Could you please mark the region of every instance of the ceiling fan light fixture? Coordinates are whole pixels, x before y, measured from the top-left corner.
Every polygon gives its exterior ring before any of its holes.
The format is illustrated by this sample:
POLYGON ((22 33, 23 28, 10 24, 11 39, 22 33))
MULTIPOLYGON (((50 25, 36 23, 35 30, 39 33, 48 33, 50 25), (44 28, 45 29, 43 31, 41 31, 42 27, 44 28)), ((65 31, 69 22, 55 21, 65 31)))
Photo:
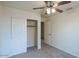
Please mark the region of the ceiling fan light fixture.
POLYGON ((52 9, 48 8, 47 9, 47 14, 50 14, 52 12, 50 10, 52 9))
POLYGON ((52 13, 55 13, 56 11, 54 7, 52 10, 52 13))
POLYGON ((57 3, 53 5, 53 7, 57 7, 58 5, 58 3, 57 3))

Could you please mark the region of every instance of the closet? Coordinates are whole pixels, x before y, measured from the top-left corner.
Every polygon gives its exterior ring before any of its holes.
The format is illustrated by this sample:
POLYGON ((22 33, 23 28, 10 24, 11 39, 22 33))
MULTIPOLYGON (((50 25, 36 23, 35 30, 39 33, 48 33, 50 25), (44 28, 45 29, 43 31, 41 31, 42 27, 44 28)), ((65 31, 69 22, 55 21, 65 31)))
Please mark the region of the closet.
POLYGON ((35 46, 36 48, 37 42, 37 21, 35 20, 29 20, 28 18, 27 23, 27 47, 34 47, 35 46))

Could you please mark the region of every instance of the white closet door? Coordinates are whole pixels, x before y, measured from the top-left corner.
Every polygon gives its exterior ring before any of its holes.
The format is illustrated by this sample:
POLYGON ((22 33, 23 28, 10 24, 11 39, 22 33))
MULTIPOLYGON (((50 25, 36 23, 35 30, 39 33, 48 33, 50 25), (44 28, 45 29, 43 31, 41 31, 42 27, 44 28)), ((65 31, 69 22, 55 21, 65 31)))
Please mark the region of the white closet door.
POLYGON ((30 47, 35 46, 35 38, 36 34, 35 36, 35 29, 37 28, 33 27, 27 27, 27 47, 30 47))

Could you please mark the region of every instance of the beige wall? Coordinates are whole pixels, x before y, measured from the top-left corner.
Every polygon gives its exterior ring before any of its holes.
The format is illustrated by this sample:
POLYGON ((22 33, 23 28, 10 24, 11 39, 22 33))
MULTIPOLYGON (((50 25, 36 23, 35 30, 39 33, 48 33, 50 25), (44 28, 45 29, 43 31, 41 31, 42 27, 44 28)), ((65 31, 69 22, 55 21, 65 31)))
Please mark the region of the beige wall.
POLYGON ((48 22, 50 19, 50 25, 51 27, 47 27, 47 22, 46 20, 45 23, 45 31, 46 32, 45 35, 46 33, 45 38, 49 37, 49 35, 47 34, 51 34, 50 38, 51 37, 50 39, 45 39, 45 42, 50 45, 62 50, 71 54, 75 56, 79 57, 79 8, 77 8, 69 11, 67 11, 62 13, 54 16, 50 16, 52 17, 48 18, 48 22), (49 28, 51 31, 51 33, 49 33, 47 32, 47 28, 49 28))

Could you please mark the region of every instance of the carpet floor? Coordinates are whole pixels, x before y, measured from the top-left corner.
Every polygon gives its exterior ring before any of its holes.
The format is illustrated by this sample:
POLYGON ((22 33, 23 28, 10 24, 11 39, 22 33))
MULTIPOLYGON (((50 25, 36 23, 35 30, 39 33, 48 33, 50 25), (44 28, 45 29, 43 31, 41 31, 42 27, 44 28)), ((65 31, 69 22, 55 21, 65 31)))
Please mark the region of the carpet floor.
POLYGON ((34 47, 30 48, 29 47, 26 54, 26 52, 24 53, 19 54, 11 57, 9 58, 76 58, 76 57, 69 54, 54 47, 48 46, 50 45, 43 44, 41 49, 39 50, 34 47))

